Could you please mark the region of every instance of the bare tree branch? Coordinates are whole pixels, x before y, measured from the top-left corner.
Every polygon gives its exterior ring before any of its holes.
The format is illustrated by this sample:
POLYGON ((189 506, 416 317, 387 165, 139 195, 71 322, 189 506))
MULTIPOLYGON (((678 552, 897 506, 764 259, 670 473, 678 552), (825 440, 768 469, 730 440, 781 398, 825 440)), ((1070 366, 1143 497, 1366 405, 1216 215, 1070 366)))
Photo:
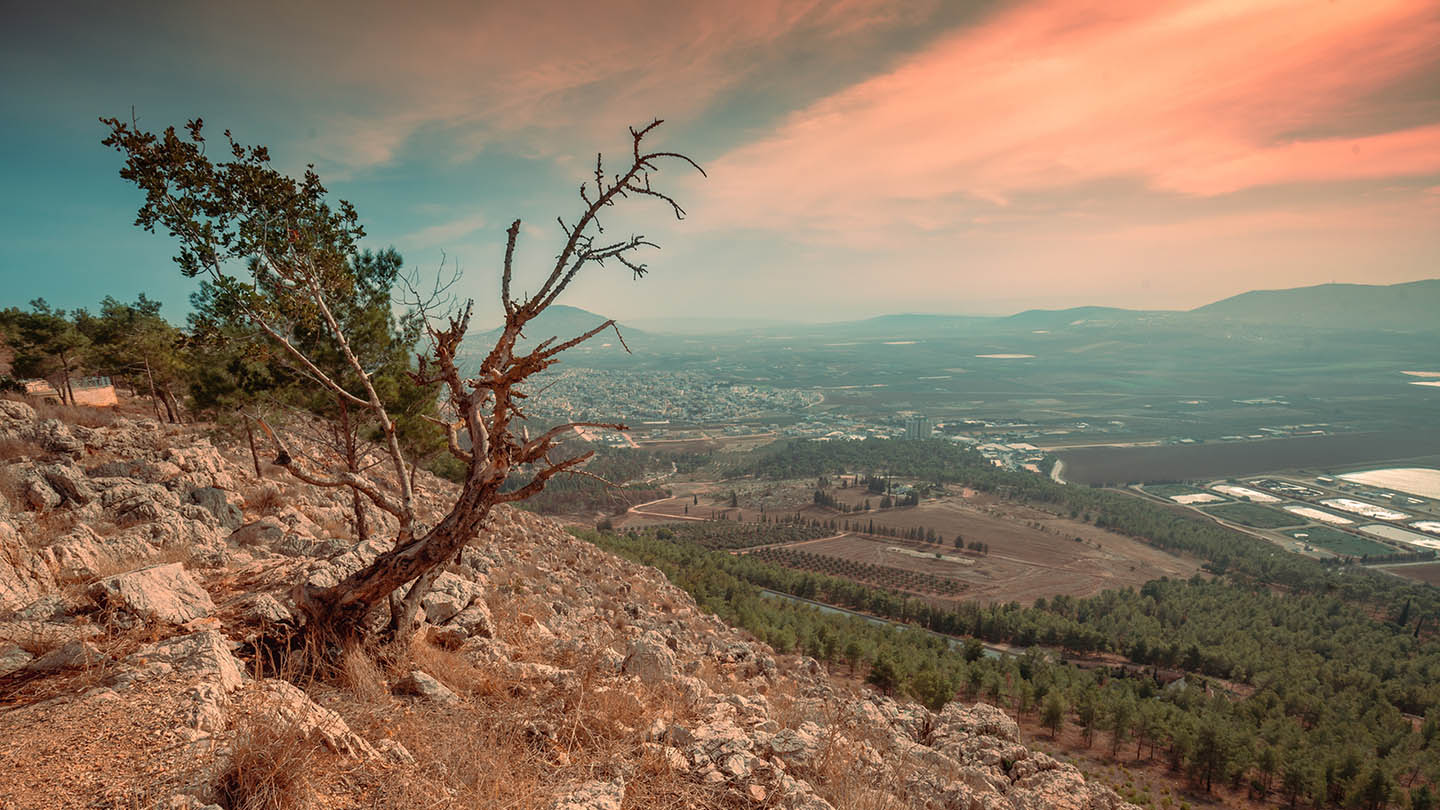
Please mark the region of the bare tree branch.
POLYGON ((273 462, 278 466, 286 468, 288 472, 300 480, 315 486, 326 488, 334 488, 347 487, 361 492, 377 507, 399 518, 403 518, 402 507, 389 498, 371 482, 360 476, 349 472, 335 473, 328 476, 311 472, 300 466, 281 438, 265 419, 257 419, 258 423, 277 448, 277 457, 273 462))

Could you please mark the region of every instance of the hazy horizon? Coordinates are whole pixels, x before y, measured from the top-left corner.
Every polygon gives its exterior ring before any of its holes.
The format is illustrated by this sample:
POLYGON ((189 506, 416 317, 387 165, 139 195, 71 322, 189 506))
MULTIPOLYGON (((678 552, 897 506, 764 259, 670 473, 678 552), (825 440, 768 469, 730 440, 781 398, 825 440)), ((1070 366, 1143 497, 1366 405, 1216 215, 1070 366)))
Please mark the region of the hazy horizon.
POLYGON ((239 17, 180 3, 13 8, 3 39, 7 82, 0 95, 10 126, 0 133, 4 307, 42 297, 65 309, 146 292, 178 321, 194 286, 169 260, 174 242, 131 225, 139 194, 118 178, 119 158, 101 146, 99 116, 136 114, 151 129, 203 116, 211 132, 271 146, 277 165, 295 172, 312 161, 334 196, 355 202, 374 249, 394 244, 412 267, 435 268, 444 254, 467 270, 462 293, 478 300, 482 322, 492 320, 503 229, 516 215, 526 219, 518 259, 533 273, 557 249, 556 215, 570 216, 596 150, 623 157, 626 126, 666 117, 657 144, 691 153, 711 172, 709 181, 668 170, 655 179, 691 211, 679 224, 660 207, 635 202, 609 226, 650 235, 664 248, 645 257, 654 273, 638 283, 614 268, 585 277, 562 302, 631 321, 700 318, 825 322, 907 312, 986 315, 1090 305, 1185 310, 1243 292, 1338 282, 1392 284, 1436 276, 1440 231, 1440 7, 1417 0, 1353 3, 1266 2, 1119 3, 1097 12, 1074 0, 948 4, 861 0, 834 4, 775 0, 721 8, 629 3, 621 7, 515 7, 436 3, 401 12, 381 4, 277 4, 239 17))

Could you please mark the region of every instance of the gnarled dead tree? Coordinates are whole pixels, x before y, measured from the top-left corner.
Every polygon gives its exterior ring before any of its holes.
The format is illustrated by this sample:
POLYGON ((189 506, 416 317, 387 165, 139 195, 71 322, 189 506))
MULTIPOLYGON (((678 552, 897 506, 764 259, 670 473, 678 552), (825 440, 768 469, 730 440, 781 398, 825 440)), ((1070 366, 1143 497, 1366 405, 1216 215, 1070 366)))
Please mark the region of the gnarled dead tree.
POLYGON ((534 496, 557 474, 576 473, 592 453, 552 458, 560 439, 579 426, 625 430, 619 423, 574 422, 551 427, 530 438, 523 428, 522 388, 533 376, 558 362, 563 352, 615 327, 613 319, 570 338, 551 337, 524 351, 519 347, 525 328, 555 302, 585 268, 617 261, 638 278, 647 273, 636 252, 655 245, 639 235, 616 241, 603 240, 600 213, 624 199, 647 196, 663 201, 680 220, 685 212, 673 198, 650 184, 666 160, 701 168, 682 153, 646 150, 644 140, 662 121, 631 131, 633 146, 626 170, 608 175, 598 155, 593 179, 580 185, 581 213, 571 226, 560 220, 566 240, 536 293, 520 299, 512 295, 520 220, 508 227, 500 293, 506 324, 474 374, 461 368, 456 355, 470 325, 473 301, 449 313, 432 312, 434 297, 409 301, 426 320, 430 350, 417 356, 414 381, 443 393, 454 420, 445 424, 449 451, 466 467, 460 494, 445 516, 433 526, 421 527, 416 517, 412 465, 398 440, 395 424, 362 364, 350 347, 335 310, 356 287, 350 258, 362 233, 354 211, 346 202, 332 212, 313 170, 299 183, 271 169, 267 150, 228 143, 234 160, 214 165, 205 155, 200 121, 190 122, 186 139, 171 129, 158 136, 112 118, 106 120, 112 134, 104 141, 128 158, 120 174, 147 192, 136 223, 149 230, 162 223, 183 245, 177 261, 188 276, 203 275, 314 382, 348 405, 366 411, 380 428, 390 463, 362 474, 342 469, 319 469, 291 449, 279 431, 267 426, 281 465, 298 479, 315 486, 356 492, 399 523, 393 548, 331 588, 299 584, 294 595, 313 636, 339 641, 364 636, 374 611, 389 603, 392 631, 402 633, 412 627, 420 602, 442 565, 476 536, 494 506, 534 496), (349 388, 326 373, 291 339, 307 315, 329 332, 360 384, 349 388), (245 277, 231 274, 232 259, 249 267, 245 277), (528 476, 519 487, 505 487, 514 475, 528 476))

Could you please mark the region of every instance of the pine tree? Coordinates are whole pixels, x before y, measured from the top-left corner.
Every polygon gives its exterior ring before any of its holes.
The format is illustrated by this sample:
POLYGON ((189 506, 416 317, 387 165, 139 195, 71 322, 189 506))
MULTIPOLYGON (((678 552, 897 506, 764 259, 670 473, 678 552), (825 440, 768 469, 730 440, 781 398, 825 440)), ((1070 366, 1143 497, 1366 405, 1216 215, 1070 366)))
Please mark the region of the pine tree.
POLYGON ((1052 740, 1056 738, 1063 726, 1065 713, 1065 705, 1058 692, 1051 691, 1044 700, 1042 712, 1042 724, 1050 731, 1052 740))

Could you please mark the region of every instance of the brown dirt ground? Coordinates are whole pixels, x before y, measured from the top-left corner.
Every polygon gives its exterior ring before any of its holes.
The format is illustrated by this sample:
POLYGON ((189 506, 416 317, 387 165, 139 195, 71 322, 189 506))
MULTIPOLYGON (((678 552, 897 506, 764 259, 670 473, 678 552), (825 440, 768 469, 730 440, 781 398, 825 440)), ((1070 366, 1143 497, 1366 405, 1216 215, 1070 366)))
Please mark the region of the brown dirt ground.
POLYGON ((1027 747, 1044 752, 1061 761, 1073 764, 1085 774, 1086 779, 1110 786, 1126 799, 1149 807, 1174 809, 1185 803, 1192 807, 1215 808, 1245 808, 1252 810, 1276 807, 1280 797, 1272 793, 1268 803, 1249 798, 1245 787, 1235 792, 1224 785, 1214 785, 1209 795, 1195 788, 1184 774, 1170 771, 1163 748, 1157 748, 1152 758, 1148 743, 1144 750, 1144 758, 1136 761, 1134 738, 1123 741, 1117 758, 1111 758, 1112 736, 1103 730, 1095 732, 1090 746, 1086 747, 1080 727, 1069 722, 1057 738, 1052 738, 1049 731, 1040 724, 1037 713, 1016 719, 1012 705, 1006 712, 1020 723, 1022 741, 1027 747), (1141 799, 1148 794, 1152 804, 1145 805, 1141 799))
POLYGON ((1388 567, 1384 570, 1390 573, 1427 584, 1440 586, 1440 562, 1417 565, 1408 565, 1388 567))
MULTIPOLYGON (((768 515, 798 514, 823 520, 873 520, 878 527, 933 529, 945 539, 946 552, 956 535, 988 543, 991 551, 970 567, 884 551, 887 546, 905 545, 932 552, 939 547, 887 538, 855 535, 835 540, 811 541, 802 546, 806 551, 958 578, 970 585, 963 598, 991 602, 1017 601, 1028 604, 1039 598, 1063 594, 1085 598, 1107 589, 1141 585, 1158 577, 1187 578, 1199 570, 1199 563, 1155 548, 1134 539, 1024 505, 1003 502, 989 496, 955 494, 915 506, 847 515, 814 506, 782 511, 769 510, 768 515)), ((629 528, 688 519, 719 517, 730 520, 758 521, 758 510, 728 508, 701 497, 697 506, 688 498, 674 498, 633 511, 617 524, 629 528)), ((845 500, 863 501, 866 495, 858 490, 838 489, 831 493, 845 500)), ((880 499, 869 495, 873 506, 880 499)))

